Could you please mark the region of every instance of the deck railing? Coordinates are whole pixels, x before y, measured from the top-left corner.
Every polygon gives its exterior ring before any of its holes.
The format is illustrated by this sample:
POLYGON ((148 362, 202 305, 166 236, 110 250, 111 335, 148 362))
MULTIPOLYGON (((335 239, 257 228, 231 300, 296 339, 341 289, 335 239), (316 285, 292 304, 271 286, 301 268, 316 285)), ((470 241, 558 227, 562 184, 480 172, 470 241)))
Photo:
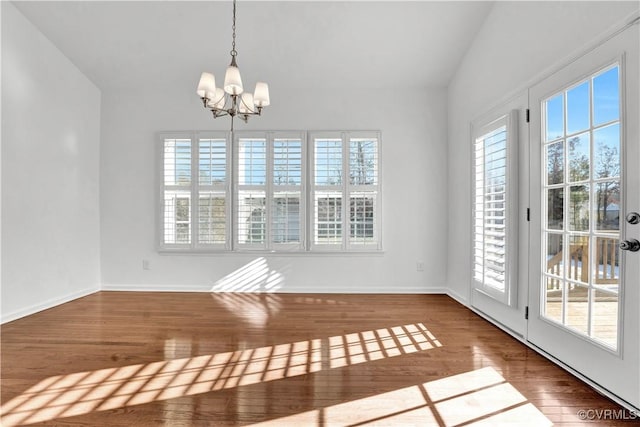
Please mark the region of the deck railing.
MULTIPOLYGON (((593 283, 598 285, 611 284, 617 284, 619 280, 618 273, 619 258, 618 245, 618 238, 597 237, 596 242, 596 249, 595 253, 596 257, 597 267, 594 272, 593 283)), ((589 261, 589 254, 588 237, 578 237, 574 241, 570 246, 567 274, 567 279, 579 282, 588 283, 590 266, 589 261)), ((555 276, 562 277, 563 251, 561 250, 547 261, 547 273, 555 276)), ((547 290, 560 289, 562 282, 561 278, 550 277, 547 282, 547 290)))

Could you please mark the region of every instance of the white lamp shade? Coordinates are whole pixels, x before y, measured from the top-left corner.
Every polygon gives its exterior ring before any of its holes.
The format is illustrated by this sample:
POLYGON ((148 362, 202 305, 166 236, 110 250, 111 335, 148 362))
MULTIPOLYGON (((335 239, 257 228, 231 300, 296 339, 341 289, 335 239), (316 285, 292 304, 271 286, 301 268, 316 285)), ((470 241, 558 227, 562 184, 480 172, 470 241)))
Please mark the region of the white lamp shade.
POLYGON ((261 82, 257 82, 256 85, 253 97, 256 106, 261 107, 265 107, 270 105, 269 90, 267 83, 261 82))
POLYGON ((238 68, 234 66, 229 66, 226 71, 224 85, 224 90, 228 93, 232 95, 240 95, 243 91, 243 87, 241 78, 240 73, 238 68))
POLYGON ((242 92, 239 108, 240 113, 247 114, 255 112, 254 98, 252 94, 247 92, 243 93, 242 92))
POLYGON ((200 80, 197 89, 197 93, 202 99, 208 93, 206 92, 215 93, 215 78, 213 74, 205 72, 202 72, 200 80))
POLYGON ((211 97, 207 97, 209 98, 209 102, 207 104, 207 108, 223 109, 225 105, 225 94, 223 89, 221 88, 216 88, 215 92, 211 97))

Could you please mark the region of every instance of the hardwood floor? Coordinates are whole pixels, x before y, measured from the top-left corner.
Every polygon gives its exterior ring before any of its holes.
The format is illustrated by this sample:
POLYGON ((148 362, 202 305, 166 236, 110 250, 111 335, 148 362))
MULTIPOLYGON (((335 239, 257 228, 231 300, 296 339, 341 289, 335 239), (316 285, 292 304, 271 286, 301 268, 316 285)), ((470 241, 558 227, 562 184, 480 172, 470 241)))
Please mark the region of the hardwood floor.
POLYGON ((507 425, 526 426, 632 425, 639 420, 613 421, 634 416, 445 295, 241 294, 101 292, 1 326, 2 425, 151 426, 201 426, 254 424, 272 426, 412 425, 427 426, 507 425), (601 420, 581 420, 578 411, 586 411, 587 417, 601 420))

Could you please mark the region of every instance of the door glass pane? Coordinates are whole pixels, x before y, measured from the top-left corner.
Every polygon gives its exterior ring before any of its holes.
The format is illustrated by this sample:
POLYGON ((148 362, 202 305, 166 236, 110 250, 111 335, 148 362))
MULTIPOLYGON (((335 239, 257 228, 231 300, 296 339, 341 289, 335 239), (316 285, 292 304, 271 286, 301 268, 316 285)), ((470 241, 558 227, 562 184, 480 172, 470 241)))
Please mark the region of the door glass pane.
POLYGON ((546 317, 557 322, 562 323, 563 315, 563 281, 559 279, 546 276, 545 281, 546 286, 544 296, 544 309, 546 317))
POLYGON ((578 186, 571 186, 569 190, 569 230, 576 231, 589 231, 589 185, 580 185, 578 186))
POLYGON ((562 140, 548 145, 546 150, 547 158, 547 184, 550 185, 563 183, 564 179, 564 144, 562 140))
POLYGON ((546 272, 556 276, 563 277, 564 273, 563 244, 563 234, 547 233, 547 265, 546 272))
POLYGON ((616 177, 620 176, 620 125, 618 123, 601 128, 594 131, 594 154, 595 158, 594 163, 594 172, 597 178, 601 178, 616 177))
POLYGON ((618 231, 620 228, 620 181, 606 181, 595 184, 595 198, 596 228, 603 231, 607 230, 618 231))
POLYGON ((616 66, 593 77, 593 96, 594 126, 598 125, 619 119, 619 68, 616 66))
POLYGON ((593 336, 598 339, 603 341, 611 347, 615 347, 617 344, 618 316, 618 296, 617 292, 611 292, 595 289, 592 292, 593 305, 592 326, 593 336))
POLYGON ((618 299, 620 268, 618 243, 620 238, 621 175, 618 65, 602 71, 581 82, 558 93, 541 104, 546 125, 545 138, 541 153, 545 160, 545 170, 542 177, 542 201, 546 203, 546 221, 543 237, 542 295, 545 300, 541 310, 543 316, 615 349, 618 341, 618 299))
POLYGON ((599 237, 596 240, 596 246, 594 263, 595 265, 595 285, 613 291, 618 292, 620 262, 619 238, 599 237))
POLYGON ((589 133, 583 133, 583 134, 572 137, 568 140, 569 156, 569 180, 572 182, 583 181, 589 179, 590 169, 590 142, 589 133))
POLYGON ((548 100, 545 107, 546 115, 546 141, 549 142, 562 137, 564 134, 564 94, 562 93, 548 100))
POLYGON ((588 333, 589 306, 588 299, 588 287, 578 285, 571 283, 567 283, 567 298, 565 324, 570 327, 575 329, 584 334, 588 333))
POLYGON ((547 202, 548 206, 547 223, 547 228, 550 229, 559 230, 563 229, 563 209, 564 189, 562 188, 553 189, 547 190, 547 202))
POLYGON ((569 261, 569 265, 567 278, 574 281, 582 282, 588 285, 589 279, 589 236, 570 236, 569 261))
POLYGON ((589 99, 590 85, 588 81, 587 81, 572 89, 567 92, 567 134, 573 134, 588 129, 590 120, 589 113, 590 108, 589 99))

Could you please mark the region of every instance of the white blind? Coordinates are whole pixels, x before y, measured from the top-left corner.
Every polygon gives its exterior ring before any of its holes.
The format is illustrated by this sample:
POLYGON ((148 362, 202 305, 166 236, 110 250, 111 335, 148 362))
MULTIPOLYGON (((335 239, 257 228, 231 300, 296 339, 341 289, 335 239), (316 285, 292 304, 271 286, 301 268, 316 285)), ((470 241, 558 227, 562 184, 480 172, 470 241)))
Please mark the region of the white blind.
POLYGON ((507 167, 508 161, 507 126, 505 124, 476 138, 474 145, 475 160, 474 165, 474 175, 475 179, 474 192, 474 280, 483 286, 492 288, 500 292, 504 292, 506 288, 506 271, 507 223, 509 219, 507 215, 507 167))

